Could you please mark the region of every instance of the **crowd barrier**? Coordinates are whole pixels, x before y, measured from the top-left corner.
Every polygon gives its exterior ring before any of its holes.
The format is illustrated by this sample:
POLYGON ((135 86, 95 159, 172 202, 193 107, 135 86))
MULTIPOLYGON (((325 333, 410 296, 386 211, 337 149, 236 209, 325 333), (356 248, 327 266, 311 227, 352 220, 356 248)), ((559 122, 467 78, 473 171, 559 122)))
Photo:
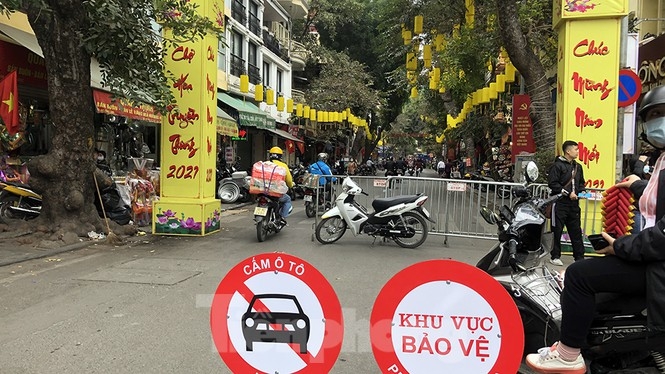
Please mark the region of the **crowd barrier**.
MULTIPOLYGON (((396 176, 351 176, 352 180, 368 195, 357 195, 354 199, 367 208, 370 212, 374 210, 371 203, 374 199, 421 193, 429 197, 424 206, 430 213, 432 219, 437 223, 430 223, 430 234, 443 236, 446 245, 449 236, 497 240, 497 226, 486 223, 479 213, 482 206, 496 211, 503 205, 513 206, 514 198, 511 192, 513 188, 525 186, 519 183, 453 179, 396 176)), ((581 219, 583 232, 587 235, 600 232, 599 212, 601 207, 598 202, 602 199, 602 189, 591 189, 580 202, 582 213, 581 219)), ((313 198, 318 212, 314 218, 314 229, 320 220, 320 216, 330 207, 335 205, 335 199, 342 191, 342 182, 347 175, 321 176, 335 180, 332 185, 332 193, 327 197, 322 188, 318 188, 313 198)), ((532 195, 544 198, 549 196, 550 191, 546 184, 530 184, 529 188, 532 195)), ((564 235, 563 242, 568 240, 564 235)))

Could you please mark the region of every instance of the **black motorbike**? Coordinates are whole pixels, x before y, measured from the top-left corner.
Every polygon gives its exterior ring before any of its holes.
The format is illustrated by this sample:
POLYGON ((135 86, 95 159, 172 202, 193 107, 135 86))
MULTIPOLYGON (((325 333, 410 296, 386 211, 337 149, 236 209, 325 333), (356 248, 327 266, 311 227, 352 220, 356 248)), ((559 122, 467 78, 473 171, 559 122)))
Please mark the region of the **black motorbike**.
POLYGON ((291 194, 291 199, 295 200, 298 198, 304 198, 305 194, 304 180, 308 173, 308 170, 301 164, 290 168, 293 180, 293 186, 291 194))
MULTIPOLYGON (((492 275, 509 292, 516 304, 522 318, 525 337, 523 357, 543 347, 550 346, 559 339, 561 318, 560 295, 562 288, 562 280, 560 275, 549 270, 545 264, 551 250, 552 234, 546 232, 546 218, 543 211, 560 196, 543 199, 531 196, 527 188, 516 188, 512 190, 516 201, 512 208, 505 205, 499 209, 498 214, 484 207, 480 213, 487 222, 498 226, 499 242, 478 262, 477 267, 492 275)), ((645 312, 646 302, 644 297, 633 297, 615 294, 600 294, 596 301, 596 315, 587 338, 588 347, 582 351, 590 373, 597 374, 665 373, 665 356, 659 352, 665 352, 665 335, 648 331, 645 312)), ((535 175, 527 173, 527 181, 534 181, 537 177, 537 168, 534 163, 531 169, 535 168, 535 175)), ((532 373, 529 368, 523 363, 520 373, 532 373)))
POLYGON ((331 208, 334 200, 333 189, 331 182, 329 182, 323 186, 320 185, 316 188, 304 187, 304 203, 306 216, 312 219, 317 213, 317 206, 319 212, 325 212, 331 208))
POLYGON ((282 207, 278 197, 270 196, 266 194, 259 194, 257 197, 257 205, 254 210, 254 217, 256 224, 257 238, 259 242, 264 242, 270 233, 278 233, 285 227, 281 222, 280 211, 282 207))

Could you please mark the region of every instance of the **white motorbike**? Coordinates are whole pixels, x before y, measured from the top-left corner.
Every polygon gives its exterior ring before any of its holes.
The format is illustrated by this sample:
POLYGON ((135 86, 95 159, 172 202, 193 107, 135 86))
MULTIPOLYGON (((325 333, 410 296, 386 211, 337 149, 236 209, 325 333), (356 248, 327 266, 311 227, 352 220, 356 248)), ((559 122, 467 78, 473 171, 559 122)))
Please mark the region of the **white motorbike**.
POLYGON ((428 211, 423 206, 429 197, 421 194, 397 196, 390 198, 378 198, 372 201, 372 206, 375 211, 371 213, 363 206, 354 200, 355 196, 361 194, 367 195, 357 184, 347 177, 342 184, 342 193, 338 195, 332 208, 323 214, 322 218, 316 228, 315 234, 318 241, 323 244, 329 244, 341 239, 348 227, 355 236, 363 233, 375 237, 381 237, 395 241, 399 246, 407 248, 416 248, 426 241, 429 228, 426 220, 433 222, 428 211))

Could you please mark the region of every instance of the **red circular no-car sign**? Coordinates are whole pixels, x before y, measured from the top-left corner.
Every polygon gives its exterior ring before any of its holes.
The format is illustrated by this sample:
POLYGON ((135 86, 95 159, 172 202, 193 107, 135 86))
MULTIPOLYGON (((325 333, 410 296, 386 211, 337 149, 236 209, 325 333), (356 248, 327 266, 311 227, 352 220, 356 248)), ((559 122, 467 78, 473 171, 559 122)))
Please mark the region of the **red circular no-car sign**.
POLYGON ((302 259, 283 253, 266 253, 245 259, 232 268, 220 283, 213 298, 210 317, 212 337, 222 359, 234 373, 308 373, 317 374, 329 372, 339 356, 343 339, 343 323, 341 305, 331 285, 317 269, 302 259))
POLYGON ((408 373, 413 374, 439 372, 452 373, 482 373, 495 374, 516 373, 520 365, 524 343, 523 329, 519 312, 514 302, 501 284, 483 271, 465 263, 449 260, 430 260, 413 265, 396 274, 381 290, 375 302, 370 319, 370 335, 373 352, 381 373, 408 373))

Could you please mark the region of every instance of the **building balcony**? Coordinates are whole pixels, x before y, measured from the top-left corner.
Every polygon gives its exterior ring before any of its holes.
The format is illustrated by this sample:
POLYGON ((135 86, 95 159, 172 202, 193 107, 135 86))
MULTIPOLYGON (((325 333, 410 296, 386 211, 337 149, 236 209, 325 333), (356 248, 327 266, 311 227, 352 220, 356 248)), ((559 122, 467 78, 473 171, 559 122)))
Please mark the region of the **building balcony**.
POLYGON ((294 19, 301 19, 307 16, 309 9, 309 2, 306 0, 278 0, 278 2, 290 15, 294 19))
POLYGON ((245 74, 246 72, 245 64, 245 60, 235 55, 231 54, 230 69, 230 71, 231 75, 239 77, 240 76, 245 74))
POLYGON ((240 0, 232 0, 231 9, 231 15, 233 19, 245 26, 247 26, 247 15, 246 8, 240 0))
POLYGON ((249 22, 248 27, 250 31, 251 32, 257 36, 261 36, 261 25, 259 19, 259 18, 252 14, 250 14, 249 17, 249 22))
POLYGON ((263 32, 263 40, 265 47, 279 57, 288 63, 290 60, 288 55, 288 51, 281 44, 269 31, 265 30, 263 32))
POLYGON ((291 95, 293 100, 298 103, 302 103, 306 102, 305 100, 305 96, 304 91, 293 89, 291 90, 291 95))
POLYGON ((308 58, 309 52, 303 44, 292 40, 291 45, 291 54, 290 52, 292 67, 292 71, 304 71, 306 63, 308 58))

